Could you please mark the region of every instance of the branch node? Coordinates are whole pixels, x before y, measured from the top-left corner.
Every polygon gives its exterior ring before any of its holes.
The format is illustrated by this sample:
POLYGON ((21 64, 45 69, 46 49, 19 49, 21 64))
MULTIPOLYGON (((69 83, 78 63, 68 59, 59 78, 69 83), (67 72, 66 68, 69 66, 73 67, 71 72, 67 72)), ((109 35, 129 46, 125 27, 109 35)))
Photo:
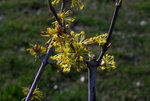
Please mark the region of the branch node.
POLYGON ((121 6, 122 2, 122 0, 116 0, 116 4, 115 5, 119 7, 121 6))

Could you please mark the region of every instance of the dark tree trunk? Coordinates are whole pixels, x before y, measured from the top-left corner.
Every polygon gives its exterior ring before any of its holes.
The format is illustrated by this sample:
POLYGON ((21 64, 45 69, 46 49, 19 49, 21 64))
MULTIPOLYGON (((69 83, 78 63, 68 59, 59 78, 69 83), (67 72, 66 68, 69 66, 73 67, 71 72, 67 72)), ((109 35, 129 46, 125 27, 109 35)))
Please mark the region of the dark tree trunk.
POLYGON ((98 67, 94 66, 95 67, 90 66, 88 69, 88 101, 96 101, 96 68, 98 67))

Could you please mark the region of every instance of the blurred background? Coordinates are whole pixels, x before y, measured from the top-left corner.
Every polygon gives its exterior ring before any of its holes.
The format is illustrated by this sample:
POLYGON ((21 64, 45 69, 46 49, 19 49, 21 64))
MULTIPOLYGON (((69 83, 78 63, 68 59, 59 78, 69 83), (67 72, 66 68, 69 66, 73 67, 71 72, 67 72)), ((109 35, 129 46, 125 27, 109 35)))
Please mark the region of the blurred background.
MULTIPOLYGON (((101 72, 99 68, 97 74, 97 101, 150 101, 150 17, 150 0, 122 0, 124 1, 113 33, 112 44, 109 52, 115 56, 117 63, 117 69, 113 71, 109 72, 101 72)), ((31 84, 40 65, 40 61, 35 61, 35 59, 26 52, 26 49, 29 48, 31 43, 33 44, 37 42, 40 43, 44 43, 45 39, 40 36, 40 32, 44 30, 51 25, 51 21, 52 14, 49 14, 49 10, 48 5, 46 0, 0 0, 0 101, 20 101, 24 96, 22 92, 22 87, 30 87, 31 84)), ((38 86, 43 93, 44 97, 41 101, 87 101, 87 70, 77 73, 74 71, 68 74, 64 74, 56 71, 58 70, 53 66, 48 65, 43 74, 40 82, 38 86)), ((104 33, 108 30, 111 18, 114 8, 114 4, 113 0, 86 0, 85 7, 83 11, 76 12, 76 22, 73 26, 74 30, 78 31, 85 30, 88 36, 92 36, 98 33, 104 33)), ((95 53, 98 53, 99 48, 95 46, 91 47, 95 53)))

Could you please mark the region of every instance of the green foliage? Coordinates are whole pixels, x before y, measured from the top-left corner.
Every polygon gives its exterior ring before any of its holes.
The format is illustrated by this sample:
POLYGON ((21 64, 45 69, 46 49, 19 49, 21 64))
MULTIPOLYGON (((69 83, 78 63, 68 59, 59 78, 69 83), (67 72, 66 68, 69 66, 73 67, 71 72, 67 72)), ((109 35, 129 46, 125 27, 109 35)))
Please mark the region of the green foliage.
POLYGON ((150 6, 148 5, 150 5, 150 1, 144 1, 146 2, 141 2, 141 3, 136 5, 136 6, 140 11, 147 12, 150 10, 150 6))

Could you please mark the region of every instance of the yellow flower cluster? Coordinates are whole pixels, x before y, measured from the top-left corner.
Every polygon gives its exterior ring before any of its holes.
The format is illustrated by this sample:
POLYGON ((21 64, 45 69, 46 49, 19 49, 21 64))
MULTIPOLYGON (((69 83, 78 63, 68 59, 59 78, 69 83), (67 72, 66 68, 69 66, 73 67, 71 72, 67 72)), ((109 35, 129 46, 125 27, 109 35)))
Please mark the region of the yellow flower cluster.
POLYGON ((55 23, 54 28, 47 28, 47 32, 42 36, 48 36, 54 39, 52 46, 56 48, 55 49, 56 55, 49 57, 53 60, 57 61, 57 64, 63 72, 70 72, 71 68, 71 67, 75 67, 77 71, 80 71, 81 68, 83 68, 84 62, 91 53, 87 46, 89 44, 93 44, 97 43, 101 46, 106 42, 107 34, 102 34, 98 36, 93 37, 88 39, 86 39, 85 34, 85 32, 76 33, 73 31, 67 34, 60 30, 58 23, 55 23))
POLYGON ((61 0, 52 0, 52 4, 54 5, 58 4, 61 0))
MULTIPOLYGON (((93 37, 88 38, 87 39, 84 31, 79 32, 81 33, 76 33, 73 31, 67 32, 62 29, 59 25, 57 21, 56 20, 53 24, 53 26, 46 29, 45 33, 40 34, 44 37, 50 38, 49 39, 47 42, 49 46, 46 47, 46 48, 42 46, 36 44, 32 49, 28 49, 28 50, 33 56, 37 57, 37 53, 41 53, 42 54, 46 53, 46 49, 49 48, 53 47, 55 50, 55 55, 51 56, 50 55, 50 59, 56 61, 57 64, 61 71, 62 70, 64 72, 71 72, 69 71, 73 68, 77 70, 78 71, 82 70, 81 69, 86 67, 85 62, 86 60, 91 59, 89 60, 95 59, 91 57, 93 55, 91 51, 89 50, 88 45, 95 44, 97 44, 102 47, 106 42, 108 35, 107 33, 98 35, 93 37), (53 39, 53 41, 49 45, 51 39, 53 39)), ((109 56, 107 53, 106 56, 103 57, 101 69, 108 69, 108 70, 116 68, 113 56, 109 56)), ((62 12, 57 14, 62 23, 68 26, 75 20, 74 18, 70 17, 71 12, 69 11, 64 11, 62 12)), ((77 6, 75 5, 77 4, 81 6, 81 1, 79 0, 72 0, 73 6, 77 6)), ((56 4, 60 2, 60 0, 53 0, 53 3, 56 4)), ((65 26, 66 29, 70 29, 70 28, 65 26)))
POLYGON ((106 42, 106 41, 108 34, 106 33, 104 34, 103 34, 96 36, 90 38, 85 40, 84 43, 87 44, 92 44, 97 43, 101 46, 103 46, 106 42))
POLYGON ((85 45, 85 44, 81 43, 84 42, 79 38, 83 35, 85 35, 85 33, 84 32, 76 33, 72 31, 72 32, 69 33, 71 34, 67 34, 63 33, 60 35, 56 35, 58 34, 53 35, 54 41, 52 45, 55 47, 55 50, 57 54, 53 56, 51 56, 52 61, 53 60, 56 60, 57 62, 57 64, 63 72, 69 72, 71 68, 71 67, 75 67, 77 66, 76 70, 79 71, 80 67, 81 69, 84 63, 84 57, 85 59, 84 55, 86 56, 88 53, 89 52, 85 45))
POLYGON ((84 3, 83 5, 82 0, 72 0, 72 6, 70 7, 77 7, 77 6, 82 10, 84 7, 84 3))
POLYGON ((32 44, 33 48, 31 48, 27 49, 28 52, 37 59, 38 56, 36 55, 41 54, 45 54, 46 52, 46 48, 37 44, 33 45, 32 44))
POLYGON ((75 21, 75 20, 76 19, 69 16, 73 13, 69 10, 68 11, 64 11, 60 13, 57 14, 60 19, 61 19, 62 23, 65 23, 65 27, 69 28, 70 24, 75 21))
MULTIPOLYGON (((40 88, 36 88, 33 93, 31 99, 31 101, 41 101, 42 97, 43 99, 43 95, 42 92, 38 89, 40 88)), ((29 90, 29 88, 25 87, 23 89, 23 94, 26 96, 28 94, 29 90)), ((25 98, 21 100, 21 101, 25 101, 25 98)))
POLYGON ((114 56, 112 56, 107 54, 103 57, 100 68, 103 70, 107 70, 116 69, 116 64, 114 60, 114 56))

